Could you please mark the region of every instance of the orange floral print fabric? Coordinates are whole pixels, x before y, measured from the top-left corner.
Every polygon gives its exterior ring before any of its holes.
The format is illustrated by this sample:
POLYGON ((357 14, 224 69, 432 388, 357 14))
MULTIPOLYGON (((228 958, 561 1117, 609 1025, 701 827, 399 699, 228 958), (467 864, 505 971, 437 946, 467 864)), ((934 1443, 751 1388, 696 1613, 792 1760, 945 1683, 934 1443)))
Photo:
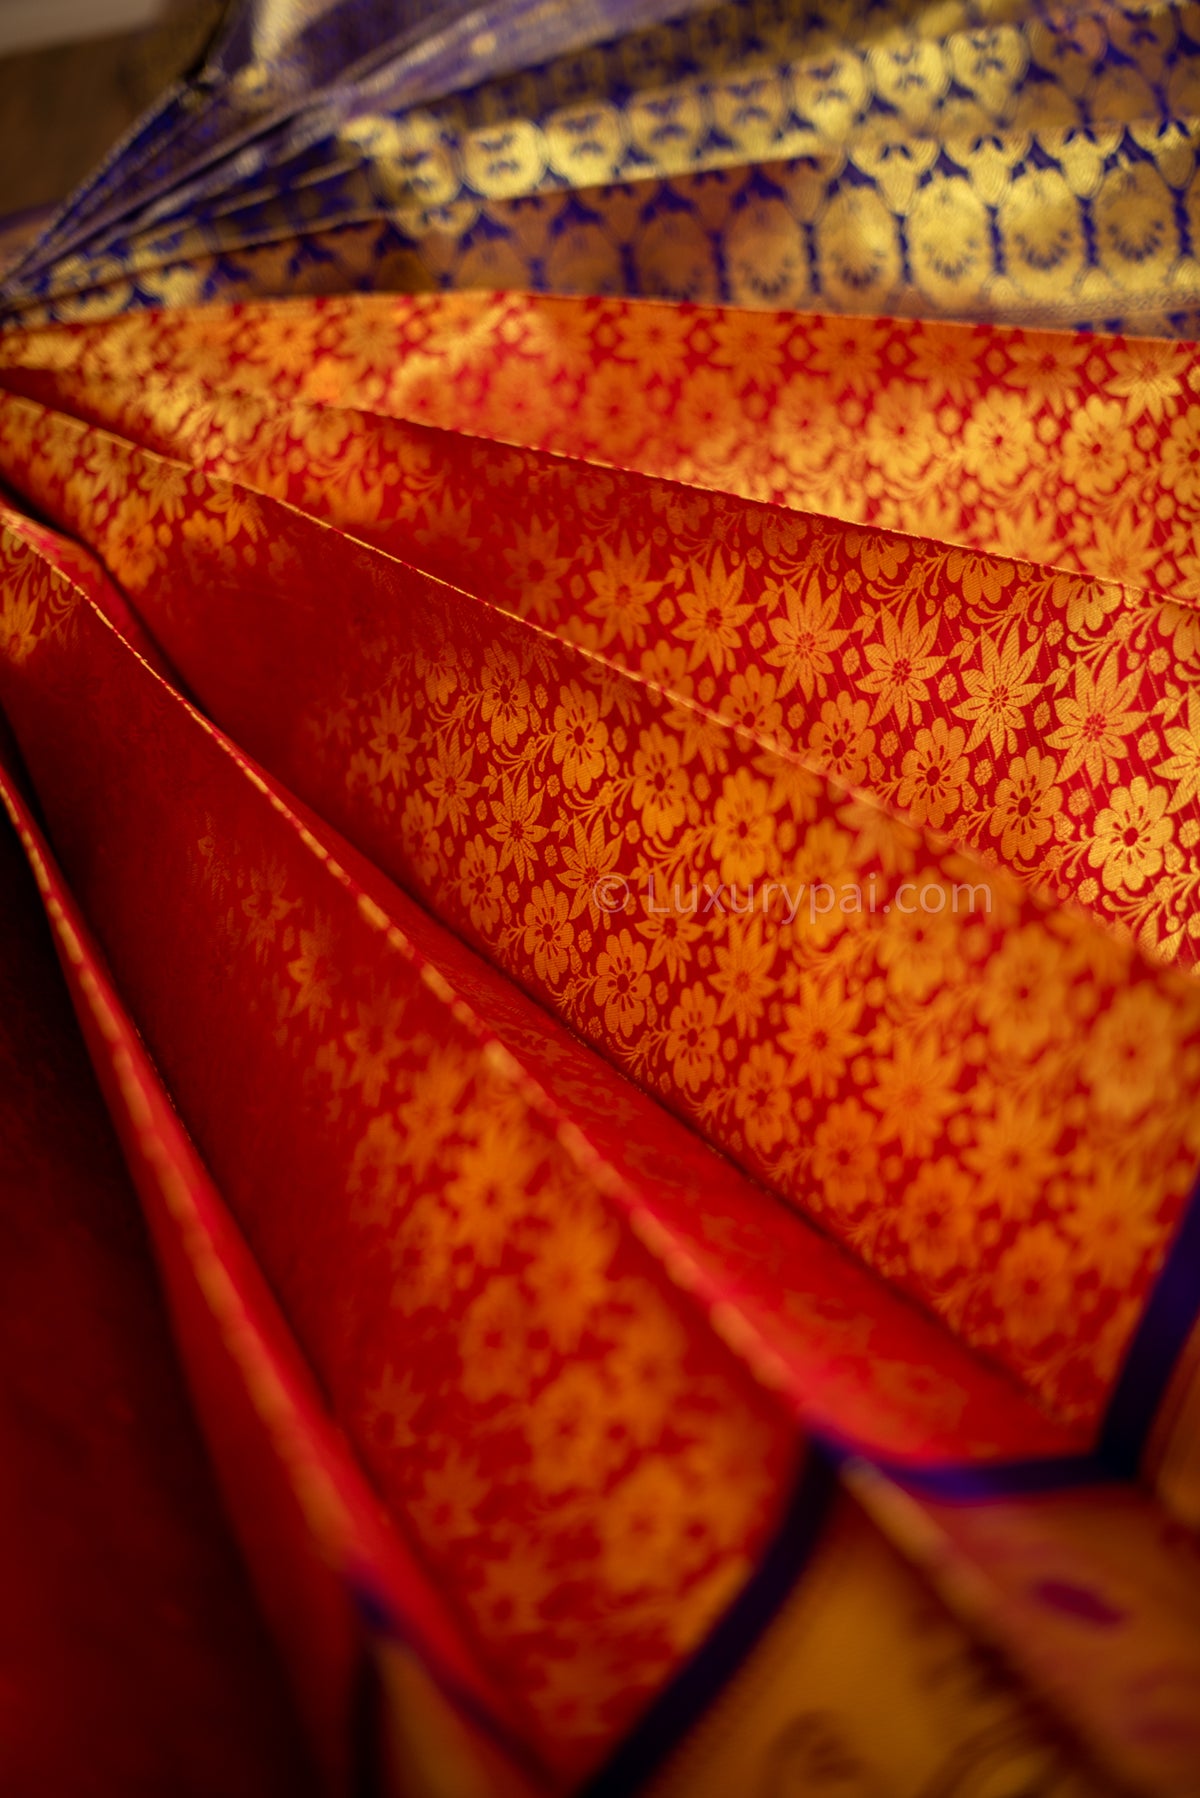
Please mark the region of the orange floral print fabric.
MULTIPOLYGON (((753 720, 724 717, 687 679, 689 666, 733 675, 739 628, 779 646, 784 674, 810 644, 793 606, 831 606, 818 571, 775 598, 777 629, 741 598, 742 567, 717 546, 671 604, 684 644, 662 643, 658 681, 430 581, 248 490, 148 455, 22 400, 5 401, 8 476, 73 529, 87 518, 158 640, 212 712, 295 789, 637 1079, 1025 1382, 1065 1418, 1097 1417, 1189 1189, 1198 1127, 1187 1096, 1200 993, 1151 973, 1130 950, 927 834, 947 820, 914 810, 917 832, 753 720), (708 906, 703 920, 636 909, 652 885, 659 895, 697 886, 809 893, 808 910, 708 906), (628 917, 602 910, 597 875, 616 876, 634 901, 628 917), (983 884, 989 910, 957 917, 957 893, 983 884), (99 487, 85 494, 72 471, 94 466, 99 487), (154 515, 153 544, 125 532, 154 515), (911 910, 896 897, 901 884, 924 896, 911 910), (324 603, 341 586, 351 606, 324 603)), ((913 704, 904 681, 887 686, 887 656, 927 682, 944 603, 923 623, 917 582, 880 627, 880 691, 893 711, 913 704)), ((935 719, 926 729, 934 751, 961 757, 967 731, 935 719)), ((958 571, 966 597, 989 602, 970 564, 958 571)), ((834 613, 816 621, 840 651, 843 626, 834 613)), ((908 544, 881 576, 903 584, 908 544)), ((1080 756, 1093 747, 1078 697, 1080 756)), ((781 531, 807 527, 777 513, 781 531)))
POLYGON ((180 389, 190 385, 363 410, 602 462, 749 497, 1147 587, 1173 597, 1200 598, 1200 430, 1195 421, 1200 363, 1194 344, 930 321, 883 320, 523 294, 466 293, 450 295, 375 295, 163 311, 96 324, 0 335, 0 380, 40 369, 90 395, 99 379, 147 394, 149 412, 169 429, 201 420, 180 389), (172 392, 153 397, 165 378, 172 392))

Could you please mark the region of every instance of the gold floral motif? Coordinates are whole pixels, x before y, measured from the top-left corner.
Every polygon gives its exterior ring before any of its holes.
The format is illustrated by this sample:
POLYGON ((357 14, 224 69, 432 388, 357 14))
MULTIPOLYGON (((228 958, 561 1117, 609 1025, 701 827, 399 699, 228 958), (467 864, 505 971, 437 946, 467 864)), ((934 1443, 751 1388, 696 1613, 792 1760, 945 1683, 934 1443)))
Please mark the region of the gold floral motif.
POLYGON ((721 27, 699 42, 687 19, 591 52, 584 66, 577 57, 396 117, 353 117, 341 131, 342 154, 359 165, 330 182, 304 221, 272 194, 182 230, 144 226, 117 254, 77 252, 50 268, 45 292, 13 297, 9 312, 25 321, 97 317, 130 304, 135 279, 141 294, 175 304, 225 286, 240 297, 314 283, 324 288, 530 287, 598 294, 618 290, 632 266, 642 295, 842 311, 939 309, 954 315, 1085 323, 1150 306, 1161 319, 1197 305, 1196 266, 1178 222, 1177 191, 1196 209, 1194 45, 1186 6, 1167 8, 1162 36, 1145 30, 1137 9, 1107 6, 1074 35, 1039 17, 996 24, 985 7, 960 7, 935 40, 912 9, 896 3, 865 27, 851 14, 817 23, 801 3, 718 9, 721 27))
MULTIPOLYGON (((191 1022, 214 1049, 195 1064, 170 1030, 160 1043, 211 1160, 361 1454, 486 1655, 506 1664, 524 1729, 563 1768, 586 1768, 704 1633, 745 1576, 794 1451, 794 1421, 717 1342, 631 1231, 610 1170, 577 1145, 453 993, 331 866, 320 848, 198 716, 178 701, 76 592, 70 609, 58 597, 70 583, 9 528, 0 543, 3 580, 27 570, 36 619, 71 616, 72 629, 41 631, 27 654, 11 646, 0 661, 0 691, 24 729, 30 698, 76 696, 81 735, 126 795, 105 817, 106 841, 146 870, 147 889, 178 894, 167 935, 153 934, 169 970, 175 931, 187 932, 191 1022), (297 1210, 324 1247, 316 1277, 294 1253, 297 1210), (254 1063, 271 1103, 246 1106, 244 1070, 254 1063), (694 1469, 730 1465, 739 1477, 698 1481, 694 1469), (553 1604, 565 1581, 576 1595, 569 1621, 553 1604), (109 706, 112 728, 93 734, 91 706, 109 706), (576 1441, 561 1407, 573 1394, 576 1441)), ((98 907, 97 921, 164 1029, 152 960, 139 960, 147 933, 142 888, 131 902, 98 907)), ((365 739, 383 734, 392 753, 409 700, 392 679, 356 717, 365 739)))
MULTIPOLYGON (((944 860, 829 786, 786 743, 868 765, 870 783, 923 822, 1055 867, 1074 843, 1081 897, 1128 918, 1162 873, 1175 815, 1170 787, 1133 770, 1086 814, 1076 802, 1139 755, 1157 766, 1171 745, 1144 737, 1151 714, 1125 622, 1146 609, 1105 588, 967 553, 794 521, 756 606, 746 598, 751 559, 732 548, 751 520, 729 503, 693 496, 673 538, 633 573, 659 595, 646 614, 642 681, 596 660, 600 622, 574 611, 552 626, 591 645, 590 657, 494 613, 477 645, 466 599, 431 599, 396 638, 364 623, 366 660, 326 689, 292 778, 303 790, 315 782, 344 825, 554 1004, 648 1085, 670 1097, 771 1182, 835 1224, 862 1254, 917 1284, 929 1303, 1060 1402, 1074 1349, 1005 1324, 994 1294, 1033 1292, 1034 1262, 991 1288, 972 1263, 933 1283, 918 1269, 904 1212, 867 1211, 872 1194, 903 1190, 929 1155, 962 1166, 961 1204, 995 1210, 993 1260, 1065 1154, 1080 1192, 1107 1137, 1097 1120, 1091 1146, 1067 1148, 1061 1132, 1110 1091, 1103 1070, 1030 1018, 1030 973, 1046 929, 997 873, 983 884, 994 911, 966 922, 953 914, 956 890, 977 891, 982 870, 944 860), (603 931, 580 877, 603 867, 661 893, 728 888, 734 909, 679 917, 670 931, 643 911, 603 931), (785 891, 857 891, 858 902, 739 916, 737 897, 774 880, 785 891), (870 910, 863 896, 882 871, 922 893, 920 906, 870 910), (860 643, 863 699, 849 698, 834 675, 860 643), (1069 642, 1072 672, 1047 674, 1046 642, 1069 642), (689 530, 709 533, 720 516, 717 547, 688 562, 689 530), (1007 969, 1003 932, 1021 919, 1024 961, 1007 969), (855 580, 830 576, 830 555, 855 554, 855 580), (956 582, 960 615, 927 595, 956 582), (788 1108, 770 1097, 782 1069, 793 1086, 788 1108), (1083 1082, 1072 1105, 1048 1096, 1062 1082, 1083 1082), (980 802, 988 767, 997 778, 995 811, 980 802), (1035 1100, 1024 1070, 1036 1062, 1047 1097, 1035 1100), (914 1038, 909 1006, 928 1013, 914 1038), (768 734, 752 718, 765 698, 768 734), (453 798, 444 786, 453 744, 453 798)), ((331 943, 308 923, 289 952, 290 1016, 322 1019, 336 1002, 331 943)), ((1089 955, 1054 928, 1052 960, 1063 985, 1062 1016, 1092 1017, 1103 1005, 1089 955)), ((1148 1130, 1171 1099, 1131 1034, 1123 1086, 1148 1130)), ((224 540, 256 548, 240 521, 257 515, 217 485, 224 540)), ((340 1054, 368 1086, 382 1076, 353 1032, 344 1026, 340 1054)), ((154 620, 172 653, 183 645, 166 617, 154 620)), ((1081 1313, 1107 1329, 1104 1307, 1091 1298, 1081 1313)), ((588 593, 574 557, 561 578, 588 593)), ((876 351, 868 333, 856 344, 864 369, 876 351)), ((131 451, 126 476, 136 485, 145 456, 131 451)), ((1054 1278, 1083 1277, 1074 1252, 1054 1278)), ((1148 1236, 1128 1239, 1147 1269, 1148 1236)))

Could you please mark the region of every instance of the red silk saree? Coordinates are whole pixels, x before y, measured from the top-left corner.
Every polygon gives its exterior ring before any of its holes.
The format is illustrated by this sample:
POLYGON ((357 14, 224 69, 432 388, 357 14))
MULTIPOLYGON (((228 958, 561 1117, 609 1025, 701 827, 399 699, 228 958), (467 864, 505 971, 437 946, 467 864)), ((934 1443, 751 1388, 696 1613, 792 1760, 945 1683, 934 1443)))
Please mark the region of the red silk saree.
POLYGON ((1171 338, 579 294, 350 294, 149 310, 51 324, 33 279, 0 340, 0 702, 6 722, 0 793, 35 880, 98 1086, 150 1227, 177 1341, 228 1509, 326 1788, 443 1794, 1193 1792, 1200 1780, 1200 1385, 1198 770, 1197 350, 1171 338))

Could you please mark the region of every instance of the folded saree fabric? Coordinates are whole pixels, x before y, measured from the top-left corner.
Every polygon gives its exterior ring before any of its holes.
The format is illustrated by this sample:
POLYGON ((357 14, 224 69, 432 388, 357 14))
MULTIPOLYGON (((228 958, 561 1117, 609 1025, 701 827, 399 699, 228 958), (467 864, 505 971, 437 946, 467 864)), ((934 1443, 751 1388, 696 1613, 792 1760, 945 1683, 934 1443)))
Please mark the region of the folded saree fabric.
MULTIPOLYGON (((0 796, 33 872, 110 1123, 80 1064, 59 1108, 120 1139, 228 1515, 293 1691, 321 1789, 458 1798, 850 1792, 899 1798, 1200 1791, 1200 983, 1200 551, 1195 6, 1056 9, 1001 0, 699 6, 676 0, 379 7, 356 0, 235 5, 199 71, 165 97, 11 264, 0 298, 0 714, 0 796)), ((223 1625, 215 1587, 194 1678, 220 1717, 205 1765, 288 1782, 290 1738, 271 1686, 239 1711, 214 1668, 223 1625)), ((193 1714, 178 1697, 163 1737, 178 1756, 193 1714)))
POLYGON ((10 790, 52 910, 78 948, 64 963, 152 1222, 232 1511, 334 1789, 366 1764, 385 1789, 478 1792, 809 1790, 835 1764, 856 1789, 918 1794, 1008 1780, 1042 1792, 1191 1792, 1200 1773, 1196 1210, 1200 993, 1192 967, 1197 818, 1190 694, 1191 348, 973 327, 840 322, 646 304, 456 297, 288 302, 9 334, 0 371, 0 475, 15 504, 3 514, 0 691, 41 820, 10 790), (973 446, 935 529, 937 443, 853 464, 884 407, 973 446), (1142 585, 1087 523, 1119 489, 1135 508, 1142 585), (821 459, 788 424, 797 404, 842 478, 813 512, 821 459), (684 409, 696 386, 717 421, 700 475, 684 409), (737 447, 757 418, 769 425, 751 463, 737 447), (634 430, 616 384, 647 395, 634 430), (932 424, 917 399, 941 371, 932 424))
POLYGON ((291 223, 301 223, 331 211, 328 183, 354 177, 360 158, 355 136, 345 148, 336 142, 337 122, 362 112, 364 93, 383 87, 390 107, 400 110, 510 72, 551 48, 577 52, 622 26, 633 28, 687 12, 687 0, 593 0, 567 9, 524 0, 484 11, 463 0, 441 0, 432 8, 393 4, 385 13, 371 0, 318 0, 299 9, 283 0, 251 0, 230 8, 194 78, 165 94, 58 212, 28 251, 9 270, 8 287, 27 292, 38 269, 66 260, 69 280, 76 278, 81 258, 68 252, 85 244, 91 257, 137 219, 144 230, 159 218, 203 216, 202 200, 220 204, 231 185, 249 199, 263 182, 271 195, 285 188, 324 190, 317 208, 303 191, 291 223))
POLYGON ((79 1798, 91 1792, 272 1795, 310 1792, 279 1677, 217 1505, 201 1442, 190 1419, 150 1256, 116 1140, 78 1035, 31 878, 8 818, 0 819, 0 1219, 0 1513, 3 1523, 0 1671, 5 1699, 0 1781, 4 1790, 79 1798))
POLYGON ((981 0, 934 8, 905 0, 852 0, 816 9, 798 0, 707 7, 615 0, 569 8, 515 1, 473 12, 451 0, 426 15, 349 0, 307 8, 263 0, 238 9, 203 71, 137 129, 9 277, 4 307, 26 321, 96 316, 134 306, 314 290, 508 287, 868 312, 931 314, 1187 333, 1198 316, 1196 22, 1191 4, 1097 5, 1085 11, 981 0))
MULTIPOLYGON (((188 314, 0 342, 3 384, 136 438, 104 527, 107 564, 138 591, 155 577, 136 473, 177 455, 303 508, 464 588, 482 583, 497 603, 659 682, 670 673, 688 696, 787 740, 852 786, 866 783, 910 813, 1127 925, 1147 947, 1192 961, 1196 721, 1188 676, 1195 654, 1200 452, 1190 406, 1200 366, 1190 346, 932 326, 908 326, 527 299, 377 300, 188 314), (524 454, 407 422, 425 419, 641 469, 688 473, 734 495, 683 494, 660 481, 590 476, 557 456, 524 454), (803 520, 739 498, 747 489, 840 516, 841 523, 803 520), (699 558, 711 591, 674 602, 699 558), (623 382, 648 396, 631 421, 619 406, 623 382), (924 385, 938 409, 928 421, 917 413, 924 385), (723 615, 706 636, 703 599, 723 615)), ((99 440, 57 411, 6 400, 13 429, 66 458, 99 440)), ((765 869, 730 865, 726 880, 760 878, 765 869)), ((68 523, 86 532, 82 487, 68 523)))

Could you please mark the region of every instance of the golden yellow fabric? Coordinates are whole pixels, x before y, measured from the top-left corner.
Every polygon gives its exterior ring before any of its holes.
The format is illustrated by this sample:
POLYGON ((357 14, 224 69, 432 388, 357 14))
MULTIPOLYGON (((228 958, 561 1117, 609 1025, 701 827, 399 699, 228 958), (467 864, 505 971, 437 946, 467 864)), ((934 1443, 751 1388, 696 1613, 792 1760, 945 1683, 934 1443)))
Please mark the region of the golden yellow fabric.
POLYGON ((848 1495, 842 1496, 806 1574, 724 1693, 647 1790, 647 1798, 891 1798, 1037 1793, 1038 1798, 1103 1798, 1109 1783, 1061 1741, 993 1658, 952 1617, 848 1495))

